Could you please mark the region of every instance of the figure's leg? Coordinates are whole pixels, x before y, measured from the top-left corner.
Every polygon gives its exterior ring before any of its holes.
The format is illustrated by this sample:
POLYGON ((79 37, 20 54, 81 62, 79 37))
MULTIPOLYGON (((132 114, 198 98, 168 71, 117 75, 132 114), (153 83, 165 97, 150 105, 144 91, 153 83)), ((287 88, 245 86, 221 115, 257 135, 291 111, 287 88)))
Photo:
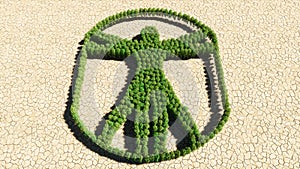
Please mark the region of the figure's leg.
POLYGON ((136 119, 134 122, 134 131, 136 135, 136 148, 135 153, 140 154, 145 156, 148 155, 148 137, 150 133, 149 128, 149 123, 148 112, 142 111, 137 111, 136 115, 136 119))
POLYGON ((166 151, 166 139, 168 124, 168 119, 166 105, 166 100, 165 96, 162 92, 157 89, 159 89, 158 85, 160 82, 159 78, 161 75, 161 70, 157 69, 149 68, 151 69, 144 69, 141 76, 139 84, 143 86, 139 93, 134 94, 138 94, 138 105, 141 104, 143 105, 143 109, 141 105, 136 109, 137 113, 136 119, 134 122, 136 137, 137 137, 136 144, 137 145, 136 152, 137 153, 145 155, 149 153, 160 153, 166 151), (149 134, 151 130, 151 135, 149 134), (148 153, 148 149, 150 150, 148 153))
POLYGON ((135 110, 136 112, 136 117, 134 123, 134 131, 136 139, 136 146, 135 153, 140 154, 144 156, 148 155, 148 137, 150 133, 149 126, 150 128, 149 121, 148 111, 146 110, 140 111, 142 110, 135 110))
POLYGON ((138 154, 147 155, 148 153, 148 137, 150 133, 149 128, 149 119, 148 112, 150 104, 150 99, 146 100, 146 94, 143 87, 140 86, 141 83, 143 83, 143 79, 139 76, 143 73, 141 72, 136 74, 134 78, 129 85, 124 98, 121 100, 119 105, 111 112, 106 121, 102 133, 99 138, 103 142, 110 145, 114 135, 123 123, 128 120, 132 120, 134 123, 134 127, 133 131, 135 140, 135 147, 133 151, 138 154), (131 119, 127 119, 128 116, 132 114, 133 113, 135 120, 131 119))
POLYGON ((150 147, 152 151, 152 153, 156 154, 164 152, 168 151, 167 150, 166 146, 167 136, 167 130, 169 126, 168 123, 169 122, 167 109, 166 104, 167 106, 167 101, 165 95, 162 91, 156 90, 158 91, 153 91, 151 94, 151 107, 152 111, 150 112, 151 114, 152 126, 151 126, 153 133, 153 145, 150 147))
POLYGON ((133 104, 130 101, 127 95, 120 101, 120 105, 116 106, 111 112, 108 117, 109 118, 105 120, 105 124, 102 133, 98 137, 99 140, 107 145, 110 145, 114 135, 125 122, 126 121, 126 117, 132 113, 133 104))
POLYGON ((200 134, 196 124, 194 121, 193 117, 191 115, 188 111, 187 107, 183 106, 180 102, 173 89, 171 85, 167 79, 165 79, 165 88, 167 92, 167 96, 169 101, 167 105, 167 109, 169 114, 170 120, 170 124, 177 125, 177 127, 179 126, 183 128, 183 131, 181 128, 181 133, 172 133, 177 136, 181 134, 178 139, 181 139, 177 147, 179 150, 188 146, 194 149, 199 146, 197 142, 201 135, 200 134))

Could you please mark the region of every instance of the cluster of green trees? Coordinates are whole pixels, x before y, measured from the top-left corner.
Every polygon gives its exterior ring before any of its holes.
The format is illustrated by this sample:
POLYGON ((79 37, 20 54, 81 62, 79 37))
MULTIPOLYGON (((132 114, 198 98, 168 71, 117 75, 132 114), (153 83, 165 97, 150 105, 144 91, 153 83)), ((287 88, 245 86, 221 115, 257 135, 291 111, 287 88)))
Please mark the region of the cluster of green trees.
MULTIPOLYGON (((119 129, 120 125, 124 123, 127 115, 132 114, 130 113, 135 112, 134 131, 136 139, 136 148, 135 153, 145 156, 148 155, 148 139, 150 132, 150 123, 148 114, 150 105, 150 97, 151 91, 159 89, 160 79, 164 78, 163 72, 157 67, 150 66, 155 62, 158 62, 157 55, 150 55, 146 51, 137 56, 138 63, 142 63, 143 64, 139 67, 140 71, 138 71, 134 78, 131 82, 126 93, 126 96, 122 99, 120 103, 109 115, 101 135, 98 137, 105 143, 110 145, 112 138, 117 130, 119 129)), ((154 145, 162 146, 160 147, 156 147, 157 150, 160 150, 163 145, 159 144, 166 141, 165 137, 168 126, 168 121, 166 107, 165 108, 164 115, 154 120, 154 131, 155 135, 161 141, 154 145), (160 134, 163 130, 163 138, 159 136, 158 131, 160 134)))
POLYGON ((159 154, 168 150, 166 148, 167 130, 169 126, 169 119, 167 109, 167 100, 168 100, 163 92, 164 91, 153 91, 153 93, 151 93, 151 102, 153 106, 152 118, 151 118, 153 122, 152 130, 154 139, 154 143, 152 148, 154 154, 159 154))
POLYGON ((85 41, 89 40, 90 36, 94 35, 98 30, 102 30, 104 29, 111 24, 123 18, 130 17, 147 14, 154 15, 158 15, 162 14, 165 16, 171 17, 175 19, 180 19, 190 23, 191 24, 196 26, 206 33, 210 32, 214 33, 207 27, 199 21, 193 17, 190 17, 190 16, 186 14, 182 14, 181 12, 177 13, 177 12, 171 10, 159 8, 139 8, 141 9, 126 10, 128 11, 121 12, 114 15, 106 18, 100 22, 95 25, 90 31, 86 33, 85 37, 85 41))
POLYGON ((148 140, 150 132, 149 128, 150 128, 149 120, 148 115, 148 111, 144 111, 136 110, 136 117, 134 123, 134 131, 136 139, 136 148, 135 153, 140 154, 144 156, 148 156, 148 140))
POLYGON ((213 53, 215 50, 214 44, 205 41, 205 35, 201 31, 197 31, 188 35, 184 35, 176 39, 172 38, 167 40, 159 41, 159 35, 155 27, 145 27, 141 32, 142 41, 122 39, 116 36, 112 35, 106 35, 103 33, 99 33, 96 35, 91 37, 91 42, 86 45, 88 50, 89 56, 100 56, 105 55, 104 59, 110 59, 123 60, 127 57, 136 52, 142 50, 154 48, 168 51, 174 55, 168 55, 167 59, 175 59, 171 57, 178 57, 182 59, 196 58, 200 55, 213 53))
MULTIPOLYGON (((137 72, 144 70, 151 69, 149 72, 147 70, 147 75, 149 74, 148 78, 151 80, 151 77, 158 78, 164 78, 160 71, 156 70, 157 69, 161 69, 163 65, 163 62, 166 58, 168 53, 165 51, 157 49, 151 49, 147 50, 140 50, 137 52, 133 54, 133 56, 137 62, 137 72), (159 76, 157 77, 154 76, 159 76)), ((156 80, 152 82, 154 83, 154 84, 159 81, 158 80, 156 80)))
POLYGON ((86 33, 80 59, 78 71, 78 78, 76 79, 72 105, 71 106, 71 114, 76 125, 81 129, 84 134, 101 147, 109 152, 131 160, 137 163, 155 162, 172 159, 187 154, 198 147, 202 146, 222 130, 230 115, 230 107, 226 88, 224 80, 217 39, 215 34, 211 29, 194 18, 184 14, 165 9, 152 8, 144 9, 128 10, 109 17, 100 22, 88 32, 86 33), (224 113, 218 125, 213 132, 206 136, 201 135, 185 107, 181 106, 178 98, 172 94, 171 85, 166 81, 163 73, 159 68, 160 64, 168 55, 161 57, 162 53, 156 55, 138 52, 141 50, 152 48, 166 50, 185 59, 196 57, 196 54, 210 53, 214 54, 219 84, 222 94, 222 100, 224 104, 224 113), (120 104, 109 115, 102 133, 98 138, 88 130, 80 119, 78 113, 80 93, 87 56, 98 56, 104 54, 108 58, 122 60, 131 54, 136 54, 140 69, 129 87, 125 97, 122 99, 120 104), (125 17, 135 16, 148 13, 156 15, 161 14, 166 16, 184 20, 196 26, 200 29, 188 36, 183 36, 178 39, 174 39, 159 41, 159 35, 156 30, 152 28, 146 29, 141 32, 142 37, 142 41, 123 40, 116 36, 108 36, 100 32, 105 28, 111 24, 125 17), (126 120, 127 115, 137 110, 137 120, 135 124, 135 131, 137 139, 137 151, 133 153, 128 152, 117 149, 110 146, 111 140, 115 133, 126 120), (165 147, 166 132, 170 115, 180 120, 188 135, 190 142, 185 148, 170 152, 158 152, 165 147), (146 144, 148 137, 152 132, 155 138, 154 154, 148 154, 146 144), (156 90, 164 91, 167 105, 161 105, 159 100, 165 98, 161 95, 150 98, 151 91, 156 90), (153 126, 150 126, 149 117, 146 115, 150 105, 150 99, 152 105, 156 107, 153 113, 153 126), (212 43, 208 43, 203 40, 208 36, 212 43))
POLYGON ((102 32, 103 31, 98 31, 98 32, 94 34, 90 37, 90 41, 93 41, 99 44, 114 43, 116 43, 122 40, 119 36, 115 35, 108 35, 102 32))
POLYGON ((156 50, 149 50, 147 51, 140 51, 135 55, 137 62, 137 73, 135 77, 132 82, 132 86, 129 87, 129 95, 132 99, 132 102, 136 103, 137 118, 134 123, 135 123, 135 133, 137 133, 137 148, 136 152, 145 155, 148 151, 148 138, 150 134, 150 119, 153 121, 151 129, 153 134, 154 140, 154 147, 152 147, 155 153, 162 152, 166 151, 165 147, 166 143, 166 137, 168 125, 168 117, 166 111, 166 105, 163 109, 162 105, 160 97, 152 94, 157 90, 161 90, 163 87, 161 84, 165 77, 161 69, 162 65, 163 59, 158 59, 161 52, 157 52, 156 50), (151 104, 154 108, 152 117, 150 118, 148 112, 151 104), (134 90, 131 92, 132 88, 134 90))

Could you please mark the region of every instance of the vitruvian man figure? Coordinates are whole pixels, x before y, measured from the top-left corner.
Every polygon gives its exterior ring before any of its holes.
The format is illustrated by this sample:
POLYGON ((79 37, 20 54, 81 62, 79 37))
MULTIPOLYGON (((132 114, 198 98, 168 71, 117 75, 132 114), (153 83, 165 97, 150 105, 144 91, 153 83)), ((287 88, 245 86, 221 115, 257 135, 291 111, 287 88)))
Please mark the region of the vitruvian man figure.
MULTIPOLYGON (((98 136, 98 141, 103 144, 110 145, 113 138, 117 131, 126 121, 130 120, 133 124, 132 132, 135 139, 134 148, 131 152, 144 156, 166 152, 167 134, 168 128, 176 122, 182 129, 180 134, 184 136, 177 145, 177 149, 182 149, 188 146, 195 150, 201 143, 201 136, 195 123, 187 108, 180 101, 174 92, 172 87, 165 75, 163 71, 163 62, 178 57, 182 59, 196 58, 200 55, 208 55, 213 52, 213 45, 206 40, 206 35, 199 30, 175 39, 174 38, 160 41, 158 32, 156 28, 151 26, 147 26, 141 30, 141 34, 131 40, 123 39, 114 35, 105 34, 101 31, 91 37, 87 47, 88 56, 100 58, 102 56, 106 59, 123 60, 127 57, 133 57, 135 61, 136 67, 135 74, 124 95, 116 105, 111 112, 107 114, 104 126, 101 132, 98 136), (134 115, 134 120, 128 117, 134 115)), ((178 135, 177 131, 173 131, 173 135, 178 135)))

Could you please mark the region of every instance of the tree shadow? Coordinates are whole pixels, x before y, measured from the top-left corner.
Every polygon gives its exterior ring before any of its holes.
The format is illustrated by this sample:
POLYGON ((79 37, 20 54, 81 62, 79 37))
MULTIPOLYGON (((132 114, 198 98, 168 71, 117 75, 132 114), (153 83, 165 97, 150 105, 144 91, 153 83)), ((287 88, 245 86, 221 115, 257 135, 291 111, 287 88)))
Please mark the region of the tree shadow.
POLYGON ((218 99, 218 98, 222 97, 218 95, 222 93, 218 93, 215 91, 218 86, 218 79, 214 79, 217 77, 213 75, 213 73, 217 74, 216 70, 214 70, 215 64, 213 58, 213 56, 209 54, 205 54, 203 55, 199 55, 199 58, 203 60, 204 62, 204 71, 205 75, 206 87, 208 98, 208 105, 210 108, 210 112, 212 113, 208 122, 201 133, 203 135, 208 135, 215 129, 218 124, 220 120, 222 115, 221 114, 222 108, 219 107, 223 105, 222 104, 218 99))
POLYGON ((133 41, 136 40, 139 42, 143 39, 142 38, 141 34, 139 34, 135 36, 132 38, 133 41))
MULTIPOLYGON (((134 126, 135 112, 132 112, 131 114, 127 116, 127 120, 125 121, 123 131, 125 139, 124 146, 129 152, 134 152, 136 148, 135 141, 136 141, 136 137, 134 131, 134 126)), ((127 75, 125 84, 124 86, 119 93, 116 100, 115 104, 111 106, 111 110, 115 109, 120 103, 126 94, 128 88, 135 75, 137 66, 135 59, 131 56, 123 60, 129 71, 127 75)), ((95 135, 97 136, 101 135, 104 126, 108 116, 110 115, 111 111, 105 115, 99 122, 97 128, 96 126, 95 135)))
POLYGON ((166 18, 153 16, 146 16, 148 17, 142 16, 136 16, 132 18, 129 17, 129 18, 118 19, 120 20, 116 21, 113 23, 104 28, 105 29, 109 28, 115 25, 125 22, 129 22, 141 20, 142 21, 148 20, 153 20, 165 23, 172 25, 173 25, 180 28, 188 33, 194 32, 193 31, 193 30, 190 26, 174 21, 171 20, 166 18))
POLYGON ((168 125, 171 126, 168 128, 169 130, 176 139, 176 148, 179 150, 181 150, 191 145, 190 139, 188 133, 190 132, 185 130, 180 121, 174 114, 174 112, 173 112, 168 109, 168 113, 169 121, 168 125))
POLYGON ((205 82, 206 88, 208 99, 208 107, 211 107, 211 96, 212 98, 211 90, 211 86, 210 77, 208 75, 207 69, 204 65, 203 69, 204 69, 205 78, 205 82))
MULTIPOLYGON (((221 104, 218 100, 221 96, 218 96, 218 93, 215 92, 216 87, 218 86, 218 82, 214 77, 213 73, 216 71, 213 69, 215 65, 213 61, 212 56, 208 54, 204 54, 202 55, 198 55, 199 58, 190 58, 193 59, 202 59, 204 63, 203 68, 205 76, 205 82, 208 99, 208 106, 210 109, 211 114, 209 120, 201 133, 201 135, 208 135, 215 129, 218 124, 220 120, 222 115, 220 114, 222 109, 220 108, 221 104)), ((168 111, 169 117, 169 129, 173 136, 177 139, 176 144, 177 149, 180 150, 185 148, 191 145, 191 139, 189 134, 189 131, 184 130, 184 129, 180 121, 174 116, 173 112, 168 111)))
MULTIPOLYGON (((140 164, 131 160, 127 159, 124 157, 113 154, 105 150, 100 147, 95 143, 87 136, 85 135, 75 123, 74 119, 72 117, 70 109, 72 104, 72 95, 74 88, 74 83, 78 75, 78 64, 80 56, 80 54, 82 46, 80 46, 75 57, 75 61, 77 62, 73 67, 73 71, 71 78, 72 78, 71 85, 69 86, 67 102, 66 103, 66 109, 63 116, 66 123, 67 123, 68 127, 71 131, 76 139, 79 141, 86 147, 92 151, 100 155, 114 160, 118 162, 122 162, 132 164, 140 164)), ((83 40, 78 43, 79 45, 83 45, 83 40)))
POLYGON ((125 137, 125 144, 124 146, 127 150, 128 151, 132 153, 134 153, 136 149, 137 145, 136 144, 136 135, 134 131, 134 123, 135 122, 130 119, 132 119, 134 120, 135 118, 136 113, 134 112, 132 113, 131 113, 124 124, 123 132, 125 137))

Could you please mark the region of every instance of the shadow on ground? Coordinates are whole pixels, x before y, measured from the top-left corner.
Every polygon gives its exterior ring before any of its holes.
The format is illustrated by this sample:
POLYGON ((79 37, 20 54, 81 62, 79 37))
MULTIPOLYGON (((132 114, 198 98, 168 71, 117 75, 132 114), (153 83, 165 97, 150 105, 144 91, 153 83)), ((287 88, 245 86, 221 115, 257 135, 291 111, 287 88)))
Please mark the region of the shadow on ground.
MULTIPOLYGON (((72 82, 69 89, 68 100, 66 103, 67 105, 64 115, 64 118, 76 139, 83 143, 86 147, 100 155, 113 159, 119 162, 123 162, 136 164, 135 162, 108 152, 100 147, 96 144, 89 138, 82 133, 79 128, 75 125, 71 115, 70 108, 72 101, 72 94, 74 87, 74 83, 77 76, 80 59, 79 57, 83 43, 82 40, 79 44, 78 50, 75 59, 77 63, 75 65, 73 69, 72 82)), ((209 101, 208 105, 212 113, 208 122, 204 129, 201 133, 203 135, 208 135, 217 125, 221 117, 220 110, 220 103, 218 100, 218 96, 214 90, 217 85, 217 80, 214 79, 212 72, 214 72, 212 59, 207 55, 198 57, 204 61, 204 69, 206 80, 206 87, 209 101)), ((177 149, 182 149, 189 145, 189 139, 186 135, 182 136, 183 131, 179 130, 183 127, 179 124, 175 124, 177 120, 171 118, 169 122, 169 126, 171 126, 169 129, 174 136, 178 139, 177 144, 177 149)), ((129 73, 127 77, 126 85, 119 94, 117 98, 116 104, 111 107, 112 111, 120 101, 124 96, 131 81, 134 77, 136 68, 135 62, 129 59, 124 61, 129 69, 129 73)), ((134 138, 133 125, 133 121, 127 120, 124 125, 124 135, 129 137, 134 138)), ((189 32, 193 31, 189 28, 187 28, 183 25, 161 18, 157 17, 153 17, 149 18, 140 17, 136 18, 140 20, 144 19, 148 20, 154 18, 160 21, 174 24, 189 32)), ((109 112, 100 120, 95 132, 96 136, 100 135, 103 129, 103 127, 108 116, 112 112, 109 112)), ((129 152, 133 152, 135 148, 133 144, 128 143, 125 138, 125 147, 129 152)), ((136 19, 128 18, 116 23, 131 21, 136 19)), ((140 38, 140 34, 133 38, 139 40, 140 38)), ((92 57, 87 59, 97 59, 92 57)), ((169 112, 169 117, 173 117, 172 116, 169 112)), ((135 119, 133 117, 129 119, 135 119)), ((132 142, 132 140, 129 141, 132 142)))
MULTIPOLYGON (((88 137, 85 135, 84 134, 75 123, 70 111, 70 109, 72 102, 72 94, 74 83, 73 85, 74 80, 72 82, 72 83, 69 88, 68 99, 66 103, 66 109, 64 113, 64 117, 65 121, 73 134, 77 140, 81 142, 85 146, 92 151, 102 156, 104 156, 119 162, 123 162, 131 164, 136 164, 136 162, 134 162, 123 157, 110 153, 105 150, 101 148, 96 144, 88 137)), ((73 67, 73 72, 72 79, 74 79, 76 79, 77 75, 77 66, 75 66, 79 63, 75 63, 77 64, 73 67)), ((78 49, 75 59, 77 62, 81 51, 82 46, 79 46, 78 49)), ((83 41, 80 41, 78 45, 83 45, 83 41)))
POLYGON ((141 16, 137 16, 139 17, 129 18, 124 18, 119 20, 114 23, 111 24, 104 29, 106 29, 111 27, 117 24, 127 22, 142 20, 153 20, 158 21, 179 27, 188 33, 194 32, 193 31, 193 29, 190 29, 192 28, 184 24, 174 21, 171 20, 167 18, 152 16, 146 16, 148 17, 141 16))

